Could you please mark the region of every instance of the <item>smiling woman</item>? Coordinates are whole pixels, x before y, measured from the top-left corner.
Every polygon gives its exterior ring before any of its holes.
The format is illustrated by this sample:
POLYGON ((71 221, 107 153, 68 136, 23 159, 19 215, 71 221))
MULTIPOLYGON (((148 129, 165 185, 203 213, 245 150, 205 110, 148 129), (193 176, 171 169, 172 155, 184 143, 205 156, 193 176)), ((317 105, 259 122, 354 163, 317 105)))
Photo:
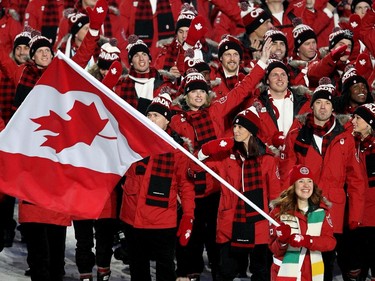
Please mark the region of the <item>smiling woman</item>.
POLYGON ((291 170, 289 174, 289 188, 283 191, 279 197, 271 202, 272 208, 271 215, 281 224, 277 227, 271 224, 271 235, 269 246, 274 255, 271 274, 271 280, 275 280, 282 277, 296 277, 305 280, 323 280, 323 271, 318 269, 323 267, 323 261, 321 252, 331 250, 336 246, 336 241, 333 235, 333 228, 328 209, 329 204, 322 196, 322 192, 314 182, 314 176, 311 170, 307 167, 303 165, 296 165, 291 170), (302 258, 302 265, 297 267, 295 265, 302 258))

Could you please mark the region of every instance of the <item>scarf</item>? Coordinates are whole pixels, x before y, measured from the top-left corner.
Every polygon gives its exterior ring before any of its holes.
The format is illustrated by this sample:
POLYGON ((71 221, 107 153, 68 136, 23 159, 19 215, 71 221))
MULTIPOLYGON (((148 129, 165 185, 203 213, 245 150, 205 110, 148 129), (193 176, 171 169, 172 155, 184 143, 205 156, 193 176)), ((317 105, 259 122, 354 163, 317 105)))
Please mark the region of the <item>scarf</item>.
MULTIPOLYGON (((260 214, 242 200, 238 199, 233 222, 231 246, 237 250, 245 248, 253 248, 255 245, 255 222, 265 219, 260 214)), ((259 157, 247 159, 244 159, 237 151, 236 155, 237 163, 242 166, 243 179, 242 186, 242 194, 260 208, 264 210, 262 174, 260 159, 259 157)))
POLYGON ((294 147, 294 151, 301 153, 301 155, 306 156, 308 149, 312 143, 314 135, 318 136, 322 139, 321 150, 320 155, 324 156, 327 149, 332 138, 332 128, 335 124, 335 118, 332 114, 330 118, 323 126, 319 126, 314 123, 313 114, 309 113, 307 116, 306 123, 300 130, 295 142, 294 147))
POLYGON ((116 91, 121 98, 122 98, 132 106, 137 109, 138 107, 138 99, 139 97, 136 90, 136 82, 137 81, 132 78, 139 79, 147 79, 156 78, 158 75, 156 68, 150 67, 150 71, 147 73, 141 73, 143 74, 138 73, 133 69, 135 68, 131 68, 129 72, 129 76, 127 78, 123 79, 118 91, 116 91))
POLYGON ((283 99, 274 100, 272 96, 268 90, 268 98, 275 114, 277 126, 278 130, 284 132, 285 135, 289 130, 292 125, 294 118, 294 98, 289 89, 287 89, 287 93, 283 99))
POLYGON ((229 77, 226 77, 223 67, 221 67, 223 66, 219 67, 218 72, 219 73, 221 78, 222 78, 222 82, 224 82, 226 86, 229 90, 229 91, 232 90, 239 81, 239 79, 238 75, 234 75, 229 77))
POLYGON ((175 161, 173 153, 167 153, 165 154, 160 154, 153 157, 150 180, 148 190, 146 197, 146 204, 151 206, 155 206, 163 208, 168 208, 169 199, 170 191, 174 169, 174 165, 175 161))
POLYGON ((184 52, 182 48, 182 46, 178 41, 177 39, 176 39, 172 41, 172 42, 166 49, 166 56, 165 56, 163 69, 169 71, 171 67, 175 66, 176 65, 178 56, 180 52, 184 52))
POLYGON ((365 139, 361 140, 361 136, 360 134, 356 134, 354 135, 356 143, 356 144, 362 154, 363 152, 365 156, 366 171, 368 179, 369 187, 374 189, 375 185, 375 137, 370 134, 365 139))
POLYGON ((199 150, 202 145, 209 141, 217 138, 215 132, 212 120, 207 108, 205 108, 191 114, 188 114, 186 117, 187 122, 192 126, 195 133, 195 141, 196 139, 194 150, 199 150))
MULTIPOLYGON (((137 1, 138 4, 135 15, 135 29, 134 33, 140 37, 147 45, 150 48, 154 37, 153 18, 153 14, 151 5, 150 1, 147 0, 137 1)), ((168 0, 157 0, 157 4, 156 11, 158 27, 158 40, 159 40, 175 36, 174 29, 175 29, 174 20, 170 4, 168 0)))
MULTIPOLYGON (((192 114, 182 113, 187 122, 192 126, 195 133, 194 151, 198 151, 203 144, 209 141, 217 138, 214 129, 213 123, 209 114, 208 110, 206 108, 195 112, 188 112, 192 114)), ((206 188, 206 170, 201 172, 194 173, 193 177, 196 195, 204 195, 206 188)))
MULTIPOLYGON (((301 269, 307 249, 305 248, 294 248, 289 245, 287 250, 284 256, 277 276, 276 281, 287 280, 301 280, 301 269)), ((314 211, 307 214, 307 223, 308 225, 306 234, 313 236, 320 236, 321 234, 322 225, 326 215, 324 209, 319 208, 314 211)), ((317 251, 310 251, 310 256, 312 276, 312 281, 323 281, 324 273, 324 264, 322 258, 321 252, 317 251)), ((280 219, 283 222, 290 225, 293 233, 300 233, 300 227, 299 220, 297 217, 290 215, 281 215, 280 219)))

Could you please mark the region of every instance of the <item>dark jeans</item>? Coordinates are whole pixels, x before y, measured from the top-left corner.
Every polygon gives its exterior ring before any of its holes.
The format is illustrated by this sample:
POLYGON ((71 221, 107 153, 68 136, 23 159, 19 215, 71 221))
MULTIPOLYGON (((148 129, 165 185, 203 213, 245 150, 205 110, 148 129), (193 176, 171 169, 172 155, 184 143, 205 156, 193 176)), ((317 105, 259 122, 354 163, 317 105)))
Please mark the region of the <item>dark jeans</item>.
POLYGON ((113 252, 112 250, 116 220, 108 218, 109 219, 87 220, 77 220, 73 221, 76 241, 76 263, 79 273, 91 273, 94 266, 103 267, 103 268, 110 267, 111 260, 113 252), (91 251, 94 246, 94 236, 96 241, 95 244, 96 255, 91 251))
POLYGON ((150 260, 155 260, 156 264, 156 281, 176 281, 174 258, 177 228, 165 229, 141 229, 135 228, 125 223, 125 235, 127 240, 130 262, 131 281, 151 281, 150 268, 150 260))
POLYGON ((176 272, 179 277, 185 277, 189 274, 196 273, 202 273, 204 268, 203 252, 205 247, 207 252, 208 259, 210 264, 213 277, 217 274, 219 251, 216 242, 216 236, 217 214, 220 197, 220 193, 218 192, 203 198, 196 198, 195 203, 194 222, 191 237, 186 247, 183 247, 177 243, 176 250, 177 269, 176 272))
POLYGON ((220 251, 219 276, 218 280, 223 281, 230 281, 234 279, 240 271, 243 260, 250 256, 250 264, 249 268, 251 275, 252 273, 251 280, 254 281, 270 281, 270 270, 272 262, 272 255, 269 249, 267 244, 254 245, 256 247, 249 249, 233 250, 229 242, 220 245, 220 251))
POLYGON ((23 229, 25 233, 27 249, 28 252, 27 261, 30 268, 31 280, 34 281, 63 281, 65 260, 64 262, 65 254, 66 226, 62 226, 50 224, 36 223, 23 223, 23 229))
POLYGON ((347 238, 347 236, 343 234, 339 234, 335 233, 334 235, 336 239, 336 248, 332 251, 326 252, 322 252, 322 256, 324 264, 324 281, 332 281, 334 276, 334 264, 337 257, 337 263, 340 269, 343 274, 348 271, 348 254, 349 256, 348 247, 348 243, 350 243, 347 238))
POLYGON ((366 280, 370 268, 371 270, 371 274, 373 279, 375 276, 375 260, 374 256, 375 250, 375 227, 359 227, 351 233, 352 240, 351 243, 351 252, 349 256, 349 270, 361 269, 361 274, 359 279, 366 280))

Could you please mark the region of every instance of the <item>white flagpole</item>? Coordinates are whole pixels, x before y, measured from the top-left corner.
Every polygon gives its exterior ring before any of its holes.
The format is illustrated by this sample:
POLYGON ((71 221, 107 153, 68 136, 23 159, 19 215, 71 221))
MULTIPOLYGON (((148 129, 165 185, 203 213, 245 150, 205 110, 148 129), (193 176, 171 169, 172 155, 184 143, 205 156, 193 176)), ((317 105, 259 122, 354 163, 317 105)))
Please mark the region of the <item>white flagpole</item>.
POLYGON ((205 170, 236 195, 253 208, 272 224, 279 227, 279 223, 277 222, 265 212, 236 189, 226 181, 210 168, 179 144, 177 144, 176 147, 192 160, 201 167, 205 170))
POLYGON ((206 165, 203 163, 178 143, 170 136, 163 130, 141 113, 135 109, 117 95, 110 89, 89 74, 72 60, 66 56, 59 50, 55 56, 62 59, 72 67, 76 71, 82 76, 86 78, 89 82, 102 91, 106 95, 111 97, 113 101, 121 105, 124 110, 136 118, 140 121, 161 138, 167 142, 173 147, 178 149, 182 152, 197 164, 209 173, 221 183, 234 193, 245 202, 253 208, 258 212, 271 223, 278 227, 280 225, 277 222, 261 209, 237 190, 206 165))

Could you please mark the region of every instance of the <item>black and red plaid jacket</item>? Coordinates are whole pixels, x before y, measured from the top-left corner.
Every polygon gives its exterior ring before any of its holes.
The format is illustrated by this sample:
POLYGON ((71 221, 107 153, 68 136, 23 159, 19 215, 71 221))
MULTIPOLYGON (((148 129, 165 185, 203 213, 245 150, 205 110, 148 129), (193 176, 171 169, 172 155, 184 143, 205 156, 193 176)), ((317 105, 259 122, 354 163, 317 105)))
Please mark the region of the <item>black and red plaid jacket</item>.
POLYGON ((42 26, 45 27, 58 27, 59 23, 59 19, 58 8, 55 0, 46 0, 43 13, 42 22, 42 26))
POLYGON ((11 117, 14 111, 12 107, 16 90, 16 87, 12 79, 11 79, 7 77, 0 71, 0 104, 1 116, 6 124, 7 124, 11 117))
POLYGON ((13 104, 15 108, 18 108, 32 89, 45 70, 46 69, 40 69, 34 64, 36 63, 27 63, 24 69, 21 77, 16 89, 15 97, 14 102, 13 104))

